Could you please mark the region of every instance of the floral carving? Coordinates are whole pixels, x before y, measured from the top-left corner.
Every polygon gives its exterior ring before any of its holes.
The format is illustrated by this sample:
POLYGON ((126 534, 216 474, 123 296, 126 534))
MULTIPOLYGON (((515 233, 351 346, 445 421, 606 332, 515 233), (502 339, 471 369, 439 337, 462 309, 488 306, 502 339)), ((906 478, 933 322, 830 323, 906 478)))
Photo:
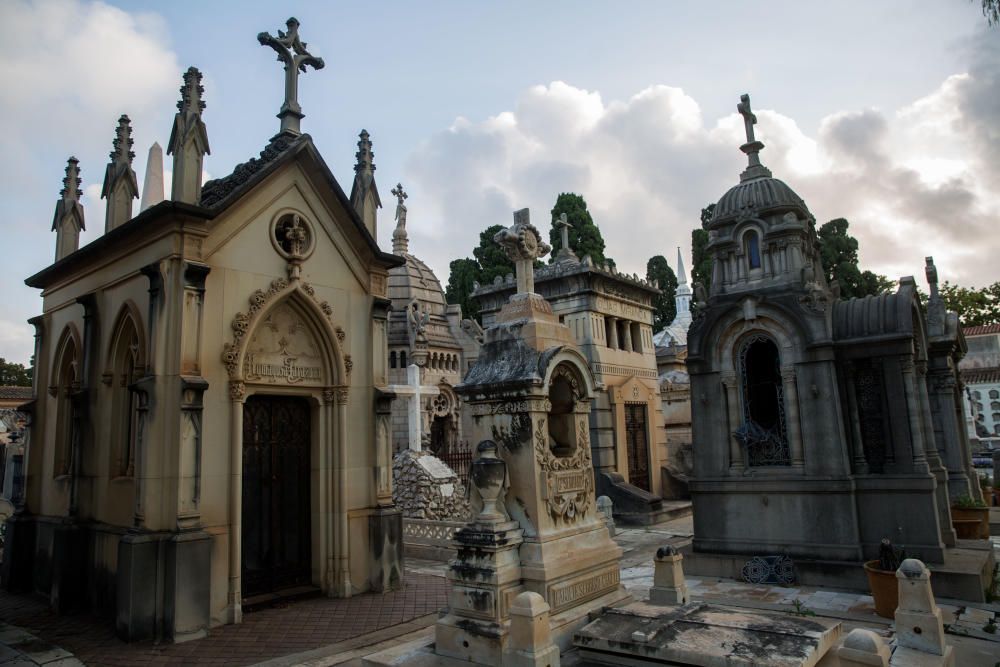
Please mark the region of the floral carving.
POLYGON ((229 389, 230 399, 234 401, 241 401, 245 398, 246 392, 245 384, 240 381, 231 381, 229 384, 229 389))
POLYGON ((349 355, 345 355, 344 360, 345 369, 348 375, 351 373, 353 366, 353 361, 351 355, 347 354, 349 355))
POLYGON ((556 457, 549 445, 549 439, 544 418, 540 419, 534 434, 535 446, 535 458, 543 474, 546 487, 546 503, 554 520, 573 521, 578 516, 583 516, 590 507, 590 500, 594 495, 594 485, 587 423, 585 419, 579 420, 578 443, 572 455, 565 457, 556 457))

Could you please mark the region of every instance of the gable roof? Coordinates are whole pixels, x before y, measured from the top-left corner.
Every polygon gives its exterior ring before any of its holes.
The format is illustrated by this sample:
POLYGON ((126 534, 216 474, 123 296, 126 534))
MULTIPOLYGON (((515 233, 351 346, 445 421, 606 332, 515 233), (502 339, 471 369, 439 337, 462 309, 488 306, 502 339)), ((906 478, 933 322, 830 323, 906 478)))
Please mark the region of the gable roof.
POLYGON ((991 334, 1000 334, 1000 324, 989 324, 991 325, 962 326, 962 331, 966 337, 991 334))

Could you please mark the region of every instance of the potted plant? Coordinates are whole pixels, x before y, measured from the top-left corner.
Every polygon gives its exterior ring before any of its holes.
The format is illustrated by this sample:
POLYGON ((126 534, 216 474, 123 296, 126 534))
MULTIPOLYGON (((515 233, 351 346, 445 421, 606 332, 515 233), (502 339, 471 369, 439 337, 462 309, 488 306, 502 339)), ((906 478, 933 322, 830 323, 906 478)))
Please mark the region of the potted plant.
POLYGON ((876 613, 885 618, 894 619, 895 611, 898 605, 898 584, 895 574, 901 563, 906 557, 904 550, 893 546, 889 538, 883 538, 879 548, 879 557, 874 560, 867 561, 864 566, 875 606, 876 613))
POLYGON ((963 495, 955 500, 951 507, 952 522, 958 538, 963 539, 989 539, 989 509, 986 504, 967 495, 963 495))

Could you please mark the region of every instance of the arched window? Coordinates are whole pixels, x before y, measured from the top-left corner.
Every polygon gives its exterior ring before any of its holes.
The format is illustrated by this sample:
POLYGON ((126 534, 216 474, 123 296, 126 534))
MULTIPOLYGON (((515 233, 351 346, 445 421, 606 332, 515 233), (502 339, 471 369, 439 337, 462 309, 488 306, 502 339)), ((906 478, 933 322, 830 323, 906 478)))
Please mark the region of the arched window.
POLYGON ((406 368, 407 366, 407 362, 406 351, 401 349, 400 354, 400 367, 402 368, 406 368))
POLYGON ((395 369, 397 362, 397 355, 396 351, 391 351, 389 357, 389 364, 391 368, 395 369))
POLYGON ((993 412, 991 416, 995 424, 996 423, 1000 423, 1000 412, 993 412))
POLYGON ((141 376, 140 341, 137 325, 131 313, 127 312, 119 319, 119 324, 112 342, 111 355, 112 370, 111 381, 111 403, 112 411, 111 434, 112 477, 130 477, 134 475, 135 447, 138 436, 138 398, 132 386, 141 376))
POLYGON ((977 400, 981 399, 982 395, 980 391, 977 390, 972 392, 972 397, 977 400))
POLYGON ((746 252, 749 269, 757 269, 761 268, 761 261, 759 237, 756 231, 748 231, 745 237, 746 252))
POLYGON ((990 405, 991 409, 991 410, 1000 411, 1000 401, 992 401, 990 405))
POLYGON ((550 437, 550 447, 554 455, 558 457, 564 457, 571 456, 575 451, 578 441, 578 435, 576 425, 575 405, 578 398, 579 382, 573 371, 564 366, 557 368, 552 377, 548 394, 551 405, 548 422, 548 433, 550 437))
POLYGON ((994 389, 989 391, 989 398, 991 399, 995 399, 1000 398, 1000 391, 994 389))
POLYGON ((748 466, 791 465, 786 429, 784 401, 778 348, 770 338, 759 333, 746 340, 740 348, 739 361, 741 378, 742 410, 743 422, 735 434, 743 446, 748 466))
POLYGON ((71 471, 71 461, 75 426, 74 417, 73 395, 79 389, 78 362, 78 352, 75 339, 68 329, 63 335, 57 352, 54 379, 50 392, 56 399, 56 424, 53 471, 54 476, 68 475, 71 471))

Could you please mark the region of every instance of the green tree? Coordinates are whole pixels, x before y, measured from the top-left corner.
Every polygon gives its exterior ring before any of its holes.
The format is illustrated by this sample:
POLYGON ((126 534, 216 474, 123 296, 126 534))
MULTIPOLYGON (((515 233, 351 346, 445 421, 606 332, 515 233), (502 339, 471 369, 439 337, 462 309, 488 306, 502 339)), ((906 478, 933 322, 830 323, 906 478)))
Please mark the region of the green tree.
POLYGON ((646 270, 646 279, 652 281, 660 287, 661 292, 654 301, 653 331, 660 331, 672 322, 676 315, 676 306, 675 299, 678 282, 675 274, 665 258, 661 254, 648 259, 646 270))
POLYGON ((489 227, 481 233, 478 247, 472 251, 479 264, 481 272, 479 282, 484 283, 491 283, 497 275, 503 277, 510 273, 515 273, 514 263, 508 258, 503 248, 494 241, 494 236, 505 226, 497 224, 489 227))
POLYGON ((981 289, 968 288, 952 284, 946 281, 940 288, 940 293, 947 309, 958 313, 962 326, 973 326, 995 324, 1000 324, 1000 282, 996 282, 981 289))
POLYGON ((981 0, 981 5, 983 14, 990 26, 1000 26, 1000 0, 981 0))
POLYGON ((13 362, 9 362, 0 356, 0 385, 5 386, 31 386, 32 382, 32 368, 13 362))
POLYGON ((849 298, 880 294, 890 290, 896 283, 884 276, 868 271, 862 272, 858 265, 858 241, 848 233, 849 223, 845 218, 837 218, 822 225, 818 231, 819 246, 821 261, 827 281, 838 280, 842 298, 849 298))
POLYGON ((550 263, 561 247, 561 229, 554 224, 564 212, 567 217, 567 221, 571 226, 568 230, 568 239, 570 247, 579 258, 589 255, 597 266, 607 262, 614 266, 614 261, 604 255, 605 243, 598 226, 594 222, 583 197, 573 193, 560 193, 554 207, 551 211, 552 226, 550 230, 550 244, 553 248, 550 263))
POLYGON ((479 306, 477 301, 471 297, 475 282, 480 281, 481 271, 480 265, 475 259, 467 258, 453 260, 450 264, 449 277, 445 293, 447 302, 451 304, 457 304, 461 306, 464 317, 479 319, 479 306))

